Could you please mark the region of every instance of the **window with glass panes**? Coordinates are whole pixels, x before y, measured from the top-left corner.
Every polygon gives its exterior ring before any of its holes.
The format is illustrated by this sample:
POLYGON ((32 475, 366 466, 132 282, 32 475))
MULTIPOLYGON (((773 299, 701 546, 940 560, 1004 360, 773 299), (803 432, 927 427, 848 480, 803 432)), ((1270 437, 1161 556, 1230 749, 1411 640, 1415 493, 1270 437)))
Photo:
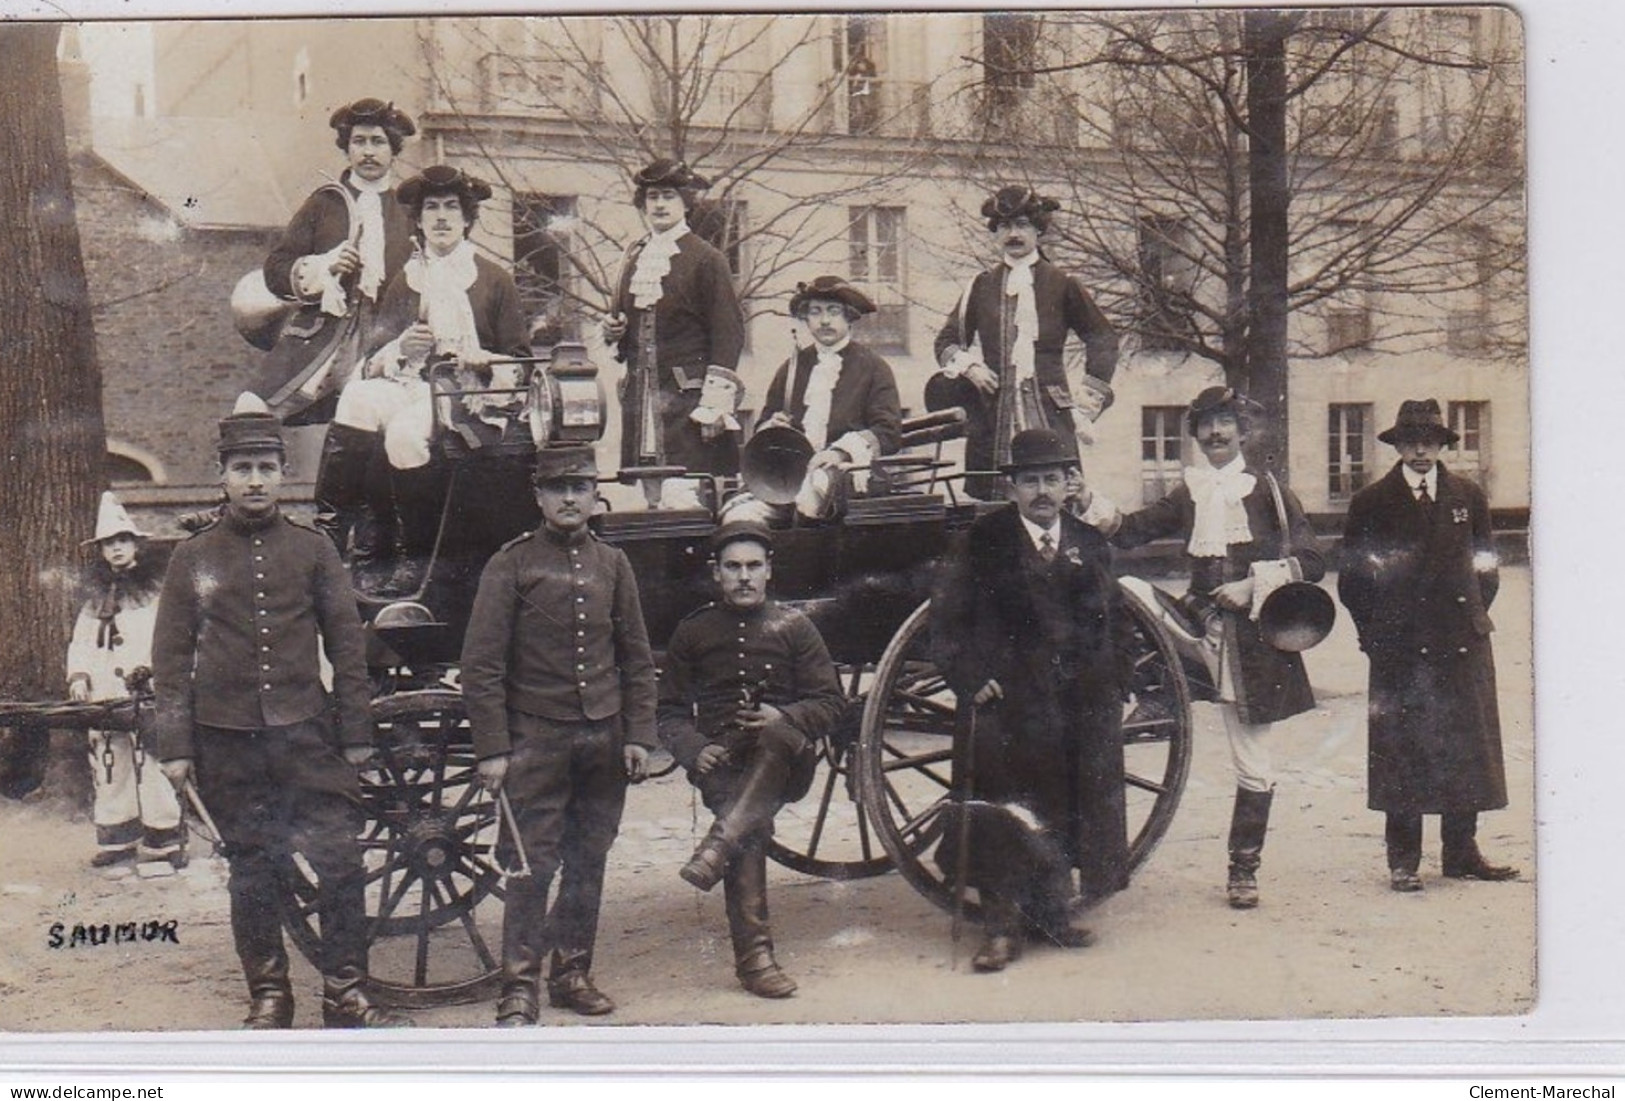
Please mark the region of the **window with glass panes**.
POLYGON ((1373 449, 1371 427, 1373 418, 1371 404, 1334 404, 1328 406, 1328 496, 1333 501, 1345 502, 1370 481, 1370 456, 1373 449))
POLYGON ((1185 408, 1180 406, 1146 406, 1142 408, 1141 461, 1142 503, 1149 503, 1159 500, 1182 482, 1185 408))
POLYGON ((889 206, 866 206, 850 208, 849 239, 849 280, 866 293, 877 306, 877 312, 861 319, 855 332, 856 338, 883 354, 908 354, 908 315, 906 297, 906 208, 889 206))
POLYGON ((1453 401, 1448 403, 1448 424, 1458 435, 1458 441, 1445 450, 1442 457, 1450 470, 1473 480, 1482 486, 1487 469, 1487 439, 1489 419, 1489 403, 1484 401, 1453 401))

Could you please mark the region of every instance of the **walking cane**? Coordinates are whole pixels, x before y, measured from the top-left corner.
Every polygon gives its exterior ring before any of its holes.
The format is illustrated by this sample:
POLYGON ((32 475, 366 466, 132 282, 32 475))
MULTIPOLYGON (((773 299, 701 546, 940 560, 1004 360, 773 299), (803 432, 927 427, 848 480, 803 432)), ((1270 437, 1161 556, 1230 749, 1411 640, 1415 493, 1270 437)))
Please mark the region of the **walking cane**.
POLYGON ((518 868, 511 868, 498 864, 504 879, 530 878, 532 872, 514 813, 505 788, 498 790, 497 799, 500 815, 497 841, 500 845, 502 826, 505 824, 513 840, 518 859, 518 868))
POLYGON ((958 849, 956 863, 956 876, 951 931, 951 953, 950 970, 956 970, 962 931, 969 858, 969 834, 970 802, 973 792, 977 704, 972 700, 966 726, 964 760, 959 795, 958 849))
POLYGON ((194 780, 189 775, 183 785, 182 789, 188 803, 204 827, 208 830, 210 842, 216 853, 221 852, 224 845, 223 836, 203 802, 194 780))

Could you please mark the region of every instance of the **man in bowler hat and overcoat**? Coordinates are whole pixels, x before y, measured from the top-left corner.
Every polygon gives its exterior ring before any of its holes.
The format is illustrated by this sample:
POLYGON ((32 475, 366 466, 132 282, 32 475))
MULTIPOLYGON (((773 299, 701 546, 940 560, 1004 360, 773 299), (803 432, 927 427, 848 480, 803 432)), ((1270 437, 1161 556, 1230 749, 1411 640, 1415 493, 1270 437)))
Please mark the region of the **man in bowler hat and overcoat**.
POLYGON ((1369 656, 1369 806, 1386 814, 1385 836, 1391 888, 1404 892, 1419 891, 1423 814, 1441 815, 1442 873, 1451 878, 1496 881, 1516 878, 1518 869, 1488 863, 1475 843, 1478 812, 1504 808, 1507 802, 1489 611, 1499 585, 1488 504, 1481 488, 1438 462, 1439 451, 1459 438, 1443 421, 1437 400, 1404 400, 1393 425, 1377 437, 1397 449, 1401 458, 1384 477, 1354 495, 1347 516, 1337 592, 1356 625, 1361 648, 1369 656))
POLYGON ((957 813, 946 826, 935 860, 953 883, 964 866, 966 887, 977 888, 984 917, 984 940, 972 963, 980 971, 999 971, 1018 956, 1029 929, 1064 946, 1084 946, 1093 938, 1082 922, 1084 909, 1128 885, 1122 725, 1122 688, 1131 672, 1133 638, 1111 569, 1111 551, 1104 536, 1062 509, 1070 487, 1078 478, 1076 456, 1057 432, 1035 428, 1017 434, 1002 473, 1010 478, 1013 503, 978 519, 946 560, 932 599, 932 656, 958 699, 960 724, 956 737, 953 787, 969 806, 968 852, 960 852, 957 813), (966 768, 973 782, 965 792, 966 768))

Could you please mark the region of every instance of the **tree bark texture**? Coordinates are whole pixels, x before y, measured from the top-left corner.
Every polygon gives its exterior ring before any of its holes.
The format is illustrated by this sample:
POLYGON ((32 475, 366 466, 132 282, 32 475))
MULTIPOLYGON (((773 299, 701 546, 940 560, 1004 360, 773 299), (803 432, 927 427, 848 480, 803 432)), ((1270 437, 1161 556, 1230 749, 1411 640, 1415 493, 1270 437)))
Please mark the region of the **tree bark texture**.
POLYGON ((1288 212, 1290 199, 1287 154, 1285 41, 1293 25, 1292 16, 1255 9, 1244 15, 1244 46, 1247 58, 1247 113, 1250 148, 1250 223, 1249 334, 1247 355, 1248 395, 1265 407, 1257 457, 1289 479, 1286 442, 1290 438, 1287 395, 1288 278, 1289 270, 1288 212))

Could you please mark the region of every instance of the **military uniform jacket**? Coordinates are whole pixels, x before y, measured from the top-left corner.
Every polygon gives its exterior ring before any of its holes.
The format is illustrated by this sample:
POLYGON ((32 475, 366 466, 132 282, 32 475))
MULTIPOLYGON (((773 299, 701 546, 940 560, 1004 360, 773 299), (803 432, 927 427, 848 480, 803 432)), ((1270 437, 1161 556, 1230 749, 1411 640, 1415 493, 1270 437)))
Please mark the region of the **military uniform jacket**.
POLYGON ((1354 621, 1362 649, 1370 656, 1369 803, 1374 810, 1415 813, 1499 809, 1507 802, 1488 611, 1499 587, 1488 505, 1482 491, 1472 482, 1438 467, 1437 498, 1429 511, 1417 501, 1398 463, 1385 477, 1355 495, 1348 510, 1338 585, 1339 596, 1354 621))
MULTIPOLYGON (((678 249, 661 284, 663 294, 653 308, 657 359, 658 421, 662 429, 666 462, 698 472, 732 473, 737 470, 737 440, 729 434, 709 444, 700 437, 700 426, 688 419, 698 403, 707 367, 713 365, 735 371, 745 343, 744 319, 725 255, 691 231, 678 239, 678 249)), ((639 335, 645 309, 634 306, 629 286, 643 242, 629 250, 614 301, 628 319, 628 328, 616 351, 627 367, 629 383, 643 367, 639 335)), ((622 466, 637 465, 637 426, 629 422, 633 403, 623 399, 622 466)))
MULTIPOLYGON (((327 188, 321 188, 311 194, 296 213, 262 267, 268 289, 282 298, 297 301, 299 297, 292 286, 292 268, 301 257, 327 252, 342 243, 351 231, 348 210, 342 198, 327 188)), ((385 229, 384 270, 381 274, 380 288, 387 287, 390 280, 399 273, 412 251, 410 214, 396 199, 395 191, 392 187, 381 195, 381 205, 385 229)), ((349 184, 350 174, 346 169, 340 181, 354 196, 360 193, 349 184)))
MULTIPOLYGON (((523 357, 531 355, 524 314, 517 288, 510 274, 483 256, 475 255, 476 276, 467 293, 481 349, 509 356, 523 357)), ((399 336, 419 319, 421 296, 409 283, 404 271, 395 276, 384 290, 369 348, 370 355, 399 336)))
POLYGON ((342 562, 329 537, 276 513, 261 521, 242 520, 228 509, 222 518, 177 546, 164 579, 152 645, 159 753, 164 760, 193 757, 193 725, 248 731, 294 724, 322 715, 329 706, 319 673, 319 645, 332 666, 340 745, 367 745, 373 737, 363 630, 342 562))
POLYGON ((481 577, 461 655, 462 681, 476 755, 482 759, 511 751, 508 712, 518 712, 561 723, 579 723, 621 716, 624 740, 646 746, 654 745, 656 692, 655 671, 635 578, 625 553, 584 531, 568 538, 542 529, 509 542, 490 559, 481 577))
POLYGON ((755 609, 737 610, 721 602, 709 604, 683 619, 671 636, 660 681, 659 736, 678 761, 689 768, 707 742, 725 739, 744 692, 761 690, 758 698, 784 712, 785 720, 811 742, 832 732, 847 706, 829 652, 815 625, 803 614, 770 600, 755 609))
MULTIPOLYGON (((901 447, 901 405, 894 374, 884 359, 857 341, 850 341, 841 351, 842 366, 833 388, 825 447, 851 431, 868 435, 874 455, 890 455, 901 447)), ((763 420, 777 412, 787 412, 797 430, 802 430, 807 407, 806 391, 819 354, 816 346, 804 348, 779 368, 769 387, 759 415, 763 420)))

